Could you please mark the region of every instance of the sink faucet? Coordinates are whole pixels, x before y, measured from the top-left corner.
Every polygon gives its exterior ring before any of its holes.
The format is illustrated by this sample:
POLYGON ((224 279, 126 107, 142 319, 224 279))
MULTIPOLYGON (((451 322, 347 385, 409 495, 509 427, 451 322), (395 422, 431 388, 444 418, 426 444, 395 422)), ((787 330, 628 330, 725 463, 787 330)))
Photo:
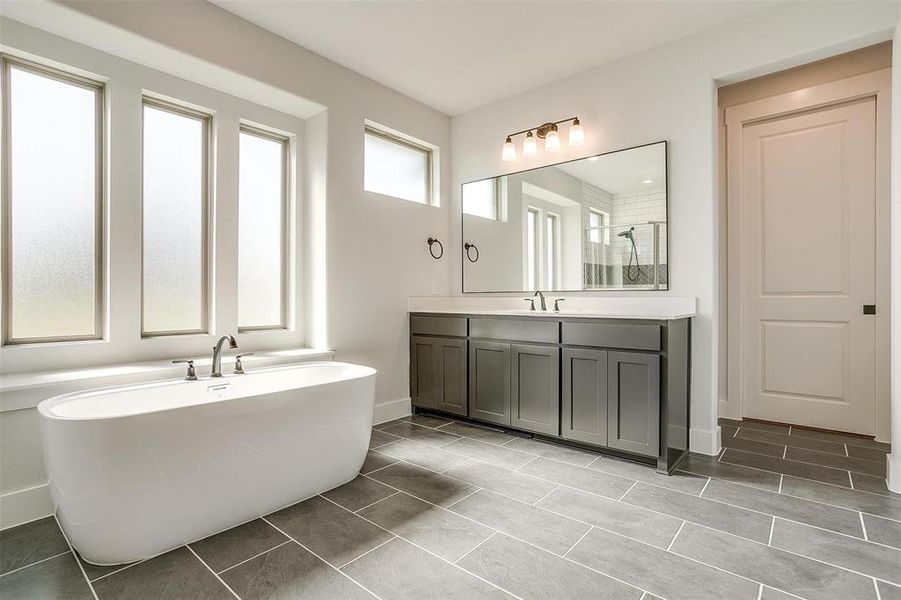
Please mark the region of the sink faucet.
POLYGON ((223 344, 227 341, 231 350, 239 347, 235 339, 232 335, 228 334, 221 337, 213 348, 212 369, 210 377, 213 378, 217 378, 222 377, 221 366, 221 355, 223 344))
POLYGON ((533 297, 535 296, 539 297, 540 301, 540 306, 542 311, 546 311, 547 309, 544 295, 539 289, 539 291, 534 292, 533 297))

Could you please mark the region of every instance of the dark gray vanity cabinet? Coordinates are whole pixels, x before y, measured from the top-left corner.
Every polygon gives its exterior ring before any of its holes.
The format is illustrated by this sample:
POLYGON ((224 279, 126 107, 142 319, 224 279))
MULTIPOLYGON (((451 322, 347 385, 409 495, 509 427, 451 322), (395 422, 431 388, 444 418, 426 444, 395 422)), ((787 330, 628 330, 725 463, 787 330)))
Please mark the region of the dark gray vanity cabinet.
POLYGON ((567 317, 545 314, 525 317, 508 315, 443 315, 436 313, 411 314, 411 397, 416 408, 469 418, 526 434, 655 462, 660 472, 671 472, 687 453, 689 429, 690 347, 690 318, 664 320, 567 317))
POLYGON ((608 352, 607 373, 607 446, 621 450, 654 457, 658 456, 660 435, 660 356, 656 354, 627 352, 608 352))
POLYGON ((533 345, 513 344, 511 348, 511 411, 510 426, 528 431, 550 435, 559 435, 559 404, 558 400, 559 364, 560 351, 557 347, 533 345))
POLYGON ((457 415, 466 416, 468 412, 467 371, 467 340, 449 339, 438 338, 436 342, 438 347, 437 360, 437 409, 457 415))
POLYGON ((438 373, 437 366, 438 344, 439 340, 435 338, 412 336, 411 341, 411 400, 413 405, 425 408, 438 409, 438 373))
POLYGON ((603 446, 607 446, 608 432, 608 351, 584 348, 562 348, 562 391, 561 436, 566 439, 603 446))
POLYGON ((510 378, 511 356, 511 343, 476 340, 471 340, 469 348, 469 417, 503 425, 511 425, 511 382, 510 378))

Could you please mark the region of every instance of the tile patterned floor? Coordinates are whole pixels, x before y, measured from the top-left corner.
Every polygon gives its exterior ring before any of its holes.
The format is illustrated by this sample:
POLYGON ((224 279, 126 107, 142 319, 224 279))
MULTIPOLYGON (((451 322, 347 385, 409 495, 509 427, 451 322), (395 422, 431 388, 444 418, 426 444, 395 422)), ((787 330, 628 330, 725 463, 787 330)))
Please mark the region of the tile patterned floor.
POLYGON ((418 416, 376 426, 362 474, 348 484, 219 534, 137 564, 100 568, 82 562, 69 546, 53 516, 0 532, 0 598, 169 599, 302 598, 334 600, 363 598, 402 599, 460 598, 691 600, 708 599, 901 599, 901 496, 889 493, 880 477, 887 445, 852 437, 759 423, 722 421, 724 450, 718 457, 691 455, 674 477, 659 476, 650 467, 430 416, 418 416))

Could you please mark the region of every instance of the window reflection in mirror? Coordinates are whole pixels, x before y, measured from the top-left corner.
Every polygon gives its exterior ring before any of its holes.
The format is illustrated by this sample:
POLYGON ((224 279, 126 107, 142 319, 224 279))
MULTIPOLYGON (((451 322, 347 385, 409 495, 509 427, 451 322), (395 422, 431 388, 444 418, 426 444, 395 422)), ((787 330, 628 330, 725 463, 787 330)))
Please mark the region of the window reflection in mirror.
POLYGON ((668 290, 667 200, 666 189, 666 142, 661 142, 464 184, 462 190, 463 240, 480 248, 477 262, 463 259, 463 292, 489 292, 607 290, 668 290))

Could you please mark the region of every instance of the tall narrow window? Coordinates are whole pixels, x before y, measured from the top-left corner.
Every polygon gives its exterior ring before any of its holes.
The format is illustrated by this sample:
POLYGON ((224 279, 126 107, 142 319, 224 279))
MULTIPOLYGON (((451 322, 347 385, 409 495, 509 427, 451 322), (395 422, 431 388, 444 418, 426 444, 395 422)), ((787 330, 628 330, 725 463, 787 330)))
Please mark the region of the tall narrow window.
POLYGON ((538 273, 539 263, 538 251, 539 217, 537 209, 529 208, 527 214, 527 273, 527 289, 535 291, 538 287, 539 277, 538 273))
POLYGON ((94 339, 102 337, 102 116, 103 84, 2 56, 3 118, 3 153, 6 157, 3 173, 3 253, 6 266, 3 277, 3 335, 5 343, 94 339))
POLYGON ((364 190, 424 204, 433 204, 432 193, 432 174, 433 150, 422 143, 415 143, 388 132, 367 125, 364 131, 364 190))
POLYGON ((554 214, 548 213, 546 217, 546 259, 547 263, 546 278, 547 280, 546 285, 548 289, 557 289, 558 279, 557 271, 558 257, 559 252, 558 247, 558 216, 554 214))
POLYGON ((207 332, 208 175, 209 115, 150 99, 144 99, 143 111, 143 335, 159 335, 207 332))
POLYGON ((287 225, 287 173, 288 139, 248 127, 242 126, 240 131, 239 182, 239 224, 238 325, 241 330, 286 328, 287 225))

